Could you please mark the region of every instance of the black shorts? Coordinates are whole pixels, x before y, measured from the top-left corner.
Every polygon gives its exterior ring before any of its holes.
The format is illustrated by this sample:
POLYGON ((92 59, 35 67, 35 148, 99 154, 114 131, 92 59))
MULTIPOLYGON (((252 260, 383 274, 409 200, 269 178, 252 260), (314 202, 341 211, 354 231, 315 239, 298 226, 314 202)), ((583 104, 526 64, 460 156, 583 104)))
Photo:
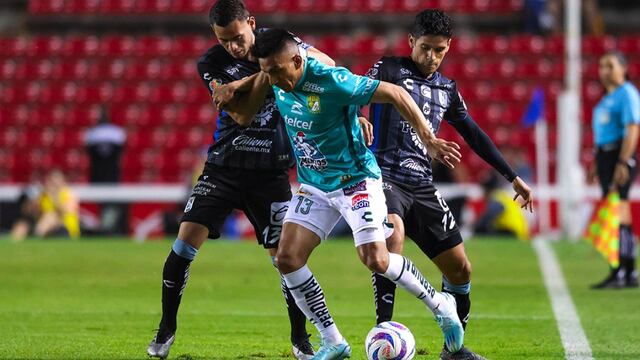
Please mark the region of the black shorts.
POLYGON ((292 195, 287 170, 249 170, 229 168, 207 165, 203 171, 194 187, 185 207, 181 222, 193 222, 206 226, 209 230, 209 238, 216 239, 220 237, 220 230, 226 219, 233 209, 237 209, 243 211, 254 227, 258 243, 267 248, 277 248, 282 226, 282 222, 288 209, 288 205, 292 195))
MULTIPOLYGON (((619 156, 621 149, 621 142, 596 148, 596 160, 597 172, 599 181, 603 196, 603 199, 608 194, 613 178, 615 168, 618 163, 619 156)), ((628 199, 629 190, 637 174, 637 166, 631 167, 627 165, 629 169, 629 179, 624 185, 618 188, 620 198, 624 200, 628 199)))
POLYGON ((402 185, 385 179, 383 185, 389 214, 397 214, 403 219, 406 236, 412 239, 429 258, 433 258, 441 253, 462 243, 460 232, 453 215, 445 201, 433 184, 422 186, 412 186, 402 185))

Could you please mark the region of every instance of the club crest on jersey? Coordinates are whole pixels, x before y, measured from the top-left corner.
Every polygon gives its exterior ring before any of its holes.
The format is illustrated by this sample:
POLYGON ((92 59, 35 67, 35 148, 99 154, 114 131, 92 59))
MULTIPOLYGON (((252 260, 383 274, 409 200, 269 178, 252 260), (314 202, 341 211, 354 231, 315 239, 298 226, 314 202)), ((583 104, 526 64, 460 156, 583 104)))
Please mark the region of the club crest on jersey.
POLYGON ((209 83, 209 87, 212 92, 215 92, 215 89, 221 85, 222 85, 222 81, 218 79, 212 79, 209 83))
POLYGON ((312 94, 307 96, 307 105, 310 112, 314 114, 318 114, 321 112, 320 97, 317 95, 312 95, 312 94))
POLYGON ((431 98, 431 89, 426 85, 421 85, 420 87, 421 95, 425 97, 431 98))
POLYGON ((358 210, 362 208, 369 207, 370 203, 368 198, 368 194, 358 194, 352 197, 352 210, 354 211, 358 210))
POLYGON ((319 151, 318 146, 315 141, 306 138, 306 134, 302 131, 298 131, 295 137, 293 137, 294 152, 299 161, 299 166, 313 170, 322 172, 327 166, 327 161, 325 156, 319 151))
POLYGON ((366 191, 367 189, 365 180, 364 180, 345 188, 343 188, 343 192, 345 196, 349 196, 361 191, 366 191))

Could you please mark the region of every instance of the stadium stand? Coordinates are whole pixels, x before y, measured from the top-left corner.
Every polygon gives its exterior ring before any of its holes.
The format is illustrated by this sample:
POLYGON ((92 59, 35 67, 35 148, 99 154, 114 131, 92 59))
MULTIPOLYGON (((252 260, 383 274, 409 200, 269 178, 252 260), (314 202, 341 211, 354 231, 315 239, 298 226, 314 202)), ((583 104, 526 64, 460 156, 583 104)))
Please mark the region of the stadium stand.
MULTIPOLYGON (((214 40, 201 36, 127 35, 109 34, 103 36, 83 35, 44 35, 0 38, 1 105, 0 116, 0 158, 7 166, 0 171, 0 182, 26 182, 52 165, 61 166, 72 182, 86 182, 86 160, 82 150, 82 132, 98 118, 100 104, 108 104, 115 122, 125 127, 129 135, 124 161, 124 182, 179 182, 190 170, 191 163, 183 159, 196 154, 208 143, 215 125, 215 114, 210 107, 208 97, 195 71, 195 60, 214 40)), ((562 54, 563 42, 561 38, 524 35, 484 35, 456 37, 442 71, 457 80, 472 114, 500 146, 514 146, 533 150, 532 138, 519 122, 533 89, 539 86, 543 88, 548 99, 554 99, 562 88, 563 74, 562 54)), ((359 35, 351 37, 335 34, 309 36, 309 41, 358 73, 364 73, 375 60, 386 53, 409 53, 405 38, 376 35, 359 35)), ((583 104, 585 124, 590 122, 590 109, 603 93, 597 79, 597 56, 617 46, 632 56, 631 78, 639 74, 640 42, 637 35, 626 35, 616 39, 609 37, 584 37, 582 43, 584 55, 583 104)), ((42 15, 50 11, 90 11, 93 2, 81 2, 88 7, 77 10, 75 1, 31 1, 29 10, 42 15)), ((159 11, 179 5, 190 11, 201 11, 202 1, 135 2, 137 6, 152 6, 159 11)), ((465 147, 465 155, 472 174, 481 174, 486 165, 465 147)), ((128 8, 131 1, 95 1, 102 10, 105 6, 114 11, 128 8)), ((288 11, 301 11, 316 3, 301 1, 288 2, 288 11)), ((553 131, 555 120, 555 104, 548 102, 547 115, 553 131)), ((442 126, 443 136, 459 139, 449 126, 442 126)), ((584 131, 583 140, 588 145, 591 141, 590 131, 584 131)))

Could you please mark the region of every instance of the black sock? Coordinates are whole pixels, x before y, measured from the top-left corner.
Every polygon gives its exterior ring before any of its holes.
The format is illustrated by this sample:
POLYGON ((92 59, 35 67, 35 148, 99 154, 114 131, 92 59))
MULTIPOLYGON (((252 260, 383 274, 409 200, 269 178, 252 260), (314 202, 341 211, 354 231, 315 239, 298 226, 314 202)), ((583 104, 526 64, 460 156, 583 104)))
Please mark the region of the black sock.
POLYGON ((374 297, 376 309, 376 323, 379 324, 387 321, 391 321, 393 313, 395 297, 396 284, 380 274, 372 273, 372 281, 374 292, 374 297))
POLYGON ((471 287, 470 282, 462 285, 456 285, 449 283, 445 277, 443 276, 442 292, 448 293, 453 295, 456 301, 457 309, 457 313, 460 320, 464 329, 465 329, 469 319, 470 307, 471 307, 470 294, 471 287))
POLYGON ((631 225, 621 224, 619 230, 619 242, 620 264, 620 269, 623 270, 622 275, 627 278, 630 278, 635 270, 635 259, 636 247, 631 227, 631 225))
POLYGON ((177 314, 183 291, 189 276, 189 268, 191 261, 179 256, 172 249, 165 262, 163 272, 162 299, 162 318, 160 324, 161 329, 174 333, 177 328, 177 314))
POLYGON ((300 341, 308 338, 308 334, 306 330, 306 317, 304 313, 300 310, 296 303, 294 298, 286 285, 284 278, 280 274, 281 280, 281 289, 286 302, 288 314, 290 322, 291 332, 291 339, 290 337, 292 343, 297 343, 300 341))

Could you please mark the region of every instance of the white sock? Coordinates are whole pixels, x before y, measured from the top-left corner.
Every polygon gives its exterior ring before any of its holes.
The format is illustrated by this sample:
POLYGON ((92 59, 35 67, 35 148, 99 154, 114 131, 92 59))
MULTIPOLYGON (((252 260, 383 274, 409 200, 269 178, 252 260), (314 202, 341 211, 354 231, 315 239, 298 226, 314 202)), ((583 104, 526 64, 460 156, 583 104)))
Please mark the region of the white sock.
POLYGON ((433 311, 445 300, 444 296, 435 290, 410 260, 398 254, 393 253, 389 253, 389 265, 387 271, 382 275, 389 279, 419 299, 429 307, 433 311))
POLYGON ((303 267, 289 274, 283 274, 286 284, 295 299, 297 305, 305 315, 314 325, 318 330, 324 343, 331 345, 338 344, 343 341, 343 337, 334 322, 328 310, 322 289, 306 264, 303 267))

